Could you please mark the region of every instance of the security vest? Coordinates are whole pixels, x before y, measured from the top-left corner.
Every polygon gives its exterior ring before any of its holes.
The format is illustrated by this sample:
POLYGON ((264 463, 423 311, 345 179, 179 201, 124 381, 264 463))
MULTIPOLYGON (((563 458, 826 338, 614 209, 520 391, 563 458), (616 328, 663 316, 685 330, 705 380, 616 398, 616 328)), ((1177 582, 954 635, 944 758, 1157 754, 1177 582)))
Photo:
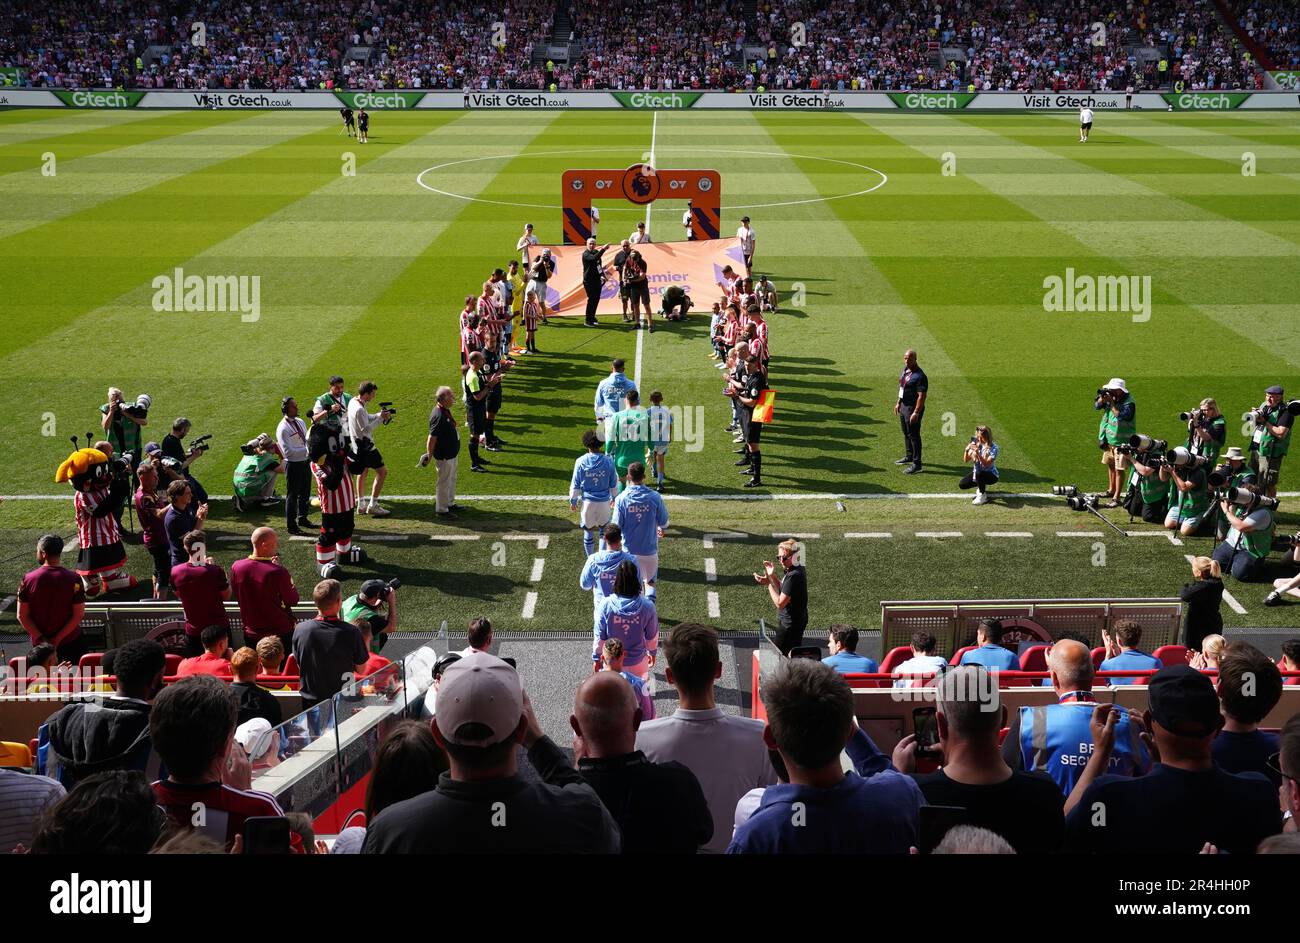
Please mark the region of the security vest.
MULTIPOLYGON (((1107 444, 1113 446, 1127 443, 1129 439, 1136 431, 1135 411, 1134 417, 1128 420, 1121 420, 1115 413, 1112 407, 1107 407, 1103 412, 1099 428, 1099 441, 1103 441, 1107 444)), ((1120 407, 1133 404, 1133 397, 1127 394, 1120 407)))
POLYGON ((1289 429, 1285 436, 1279 437, 1273 435, 1269 427, 1278 423, 1286 408, 1286 404, 1282 403, 1275 408, 1265 412, 1265 420, 1268 425, 1263 429, 1259 444, 1260 456, 1279 458, 1285 456, 1288 452, 1291 435, 1289 429))
MULTIPOLYGON (((1025 770, 1045 771, 1056 781, 1065 796, 1069 795, 1092 755, 1093 745, 1089 724, 1096 703, 1089 692, 1074 692, 1064 695, 1060 703, 1020 708, 1020 744, 1025 770)), ((1138 735, 1138 725, 1131 723, 1128 713, 1122 711, 1115 727, 1115 745, 1106 773, 1131 776, 1144 774, 1150 766, 1150 758, 1138 735)))

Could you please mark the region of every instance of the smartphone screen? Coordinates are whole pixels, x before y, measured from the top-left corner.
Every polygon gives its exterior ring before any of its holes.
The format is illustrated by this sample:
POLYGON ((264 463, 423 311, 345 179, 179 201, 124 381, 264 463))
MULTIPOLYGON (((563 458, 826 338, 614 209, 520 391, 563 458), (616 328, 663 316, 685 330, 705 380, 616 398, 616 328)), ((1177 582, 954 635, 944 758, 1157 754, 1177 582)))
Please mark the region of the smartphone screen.
POLYGON ((256 816, 245 819, 243 837, 243 849, 245 854, 290 854, 290 830, 288 820, 285 816, 256 816))
POLYGON ((939 744, 936 710, 934 706, 914 708, 913 713, 914 730, 916 734, 918 750, 926 752, 938 752, 939 744))

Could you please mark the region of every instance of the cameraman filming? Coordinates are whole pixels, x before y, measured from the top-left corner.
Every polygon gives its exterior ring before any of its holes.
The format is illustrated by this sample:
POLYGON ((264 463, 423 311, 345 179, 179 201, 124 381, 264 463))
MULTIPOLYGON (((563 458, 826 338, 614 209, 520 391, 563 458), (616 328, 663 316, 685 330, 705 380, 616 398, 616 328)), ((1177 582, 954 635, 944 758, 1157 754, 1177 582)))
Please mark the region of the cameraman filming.
POLYGON ((358 510, 376 517, 387 517, 390 512, 379 505, 378 498, 388 474, 382 456, 373 443, 372 434, 375 427, 380 424, 387 425, 396 413, 395 409, 384 406, 379 413, 371 414, 364 408, 377 395, 377 385, 370 380, 360 384, 357 395, 348 403, 347 412, 348 436, 353 444, 356 454, 354 465, 360 469, 357 482, 358 510), (375 469, 375 478, 369 503, 365 504, 364 489, 368 469, 375 469))
POLYGON ((1195 462, 1189 465, 1179 466, 1173 463, 1166 463, 1160 470, 1161 481, 1172 481, 1173 487, 1169 492, 1169 507, 1163 524, 1167 529, 1176 530, 1183 536, 1192 536, 1200 529, 1207 513, 1213 508, 1213 495, 1207 483, 1207 473, 1202 465, 1195 462))
POLYGON ((376 653, 382 650, 390 634, 398 628, 398 610, 396 602, 396 590, 401 584, 396 579, 387 583, 379 579, 367 579, 362 584, 358 593, 343 601, 339 618, 352 623, 359 617, 365 617, 372 627, 373 638, 370 649, 376 653))
POLYGON ((1215 399, 1207 397, 1201 401, 1196 409, 1180 416, 1187 422, 1188 434, 1185 446, 1191 454, 1206 456, 1211 466, 1216 462, 1226 441, 1226 421, 1218 407, 1215 399))
POLYGON ((1294 418, 1287 404, 1283 401, 1284 393, 1283 387, 1276 385, 1266 389, 1264 402, 1251 412, 1256 428, 1252 445, 1252 453, 1257 456, 1257 467, 1261 491, 1269 497, 1275 497, 1283 458, 1287 454, 1294 418))
POLYGON ((1118 507, 1125 479, 1124 473, 1129 461, 1128 456, 1117 447, 1128 444, 1130 437, 1136 433, 1135 403, 1128 391, 1124 379, 1112 378, 1107 385, 1097 391, 1094 409, 1102 411, 1098 432, 1098 442, 1102 452, 1102 464, 1108 468, 1108 502, 1105 507, 1118 507))
POLYGON ((147 425, 147 411, 151 403, 150 398, 143 393, 133 405, 125 403, 122 391, 116 387, 108 389, 108 402, 100 407, 102 428, 117 454, 130 453, 133 457, 131 470, 133 474, 142 456, 142 439, 141 428, 147 425))
POLYGON ((1250 496, 1247 505, 1230 505, 1226 493, 1220 500, 1220 508, 1231 529, 1226 539, 1215 548, 1212 558, 1218 562, 1222 571, 1243 582, 1256 582, 1263 578, 1264 563, 1271 550, 1275 523, 1272 508, 1262 505, 1259 485, 1251 485, 1241 490, 1239 497, 1250 496))
POLYGON ((189 434, 192 424, 187 418, 182 416, 177 418, 172 425, 171 432, 164 437, 160 445, 163 456, 173 460, 174 466, 179 469, 190 486, 196 503, 205 505, 208 501, 208 494, 190 471, 191 464, 208 449, 206 442, 206 436, 192 443, 187 450, 183 445, 181 439, 189 434))

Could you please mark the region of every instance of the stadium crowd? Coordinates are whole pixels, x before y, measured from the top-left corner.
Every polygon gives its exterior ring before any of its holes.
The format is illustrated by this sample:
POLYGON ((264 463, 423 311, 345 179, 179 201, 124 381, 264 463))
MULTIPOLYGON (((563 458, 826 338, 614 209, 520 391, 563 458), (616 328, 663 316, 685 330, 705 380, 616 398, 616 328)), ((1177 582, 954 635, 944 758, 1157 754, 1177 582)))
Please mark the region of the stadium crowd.
MULTIPOLYGON (((1045 90, 1152 88, 1256 88, 1261 80, 1254 62, 1210 0, 1158 0, 1099 8, 1086 0, 1069 0, 1041 9, 1027 0, 933 3, 928 0, 831 0, 764 0, 747 20, 744 2, 693 0, 657 7, 651 18, 636 0, 566 5, 573 55, 566 63, 543 62, 534 47, 550 42, 560 4, 442 0, 346 4, 334 0, 260 5, 16 0, 0 9, 0 66, 23 70, 21 83, 39 87, 86 87, 250 89, 620 88, 627 89, 906 89, 1045 90), (352 60, 348 50, 361 47, 369 54, 352 60), (746 62, 746 47, 766 50, 746 62), (1138 48, 1151 48, 1155 55, 1138 60, 1138 48), (148 47, 164 47, 162 54, 146 59, 148 47)), ((1238 22, 1284 69, 1300 61, 1300 15, 1292 5, 1258 0, 1235 5, 1238 22)))

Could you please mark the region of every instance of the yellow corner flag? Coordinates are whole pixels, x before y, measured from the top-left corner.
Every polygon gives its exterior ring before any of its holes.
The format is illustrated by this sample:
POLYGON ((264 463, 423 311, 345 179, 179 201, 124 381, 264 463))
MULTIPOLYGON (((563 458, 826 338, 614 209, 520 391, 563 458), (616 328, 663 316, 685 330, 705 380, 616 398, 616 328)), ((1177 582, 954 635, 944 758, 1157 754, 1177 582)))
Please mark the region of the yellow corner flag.
POLYGON ((773 419, 776 390, 768 389, 762 392, 759 402, 755 405, 751 419, 756 422, 765 423, 771 423, 773 419))

